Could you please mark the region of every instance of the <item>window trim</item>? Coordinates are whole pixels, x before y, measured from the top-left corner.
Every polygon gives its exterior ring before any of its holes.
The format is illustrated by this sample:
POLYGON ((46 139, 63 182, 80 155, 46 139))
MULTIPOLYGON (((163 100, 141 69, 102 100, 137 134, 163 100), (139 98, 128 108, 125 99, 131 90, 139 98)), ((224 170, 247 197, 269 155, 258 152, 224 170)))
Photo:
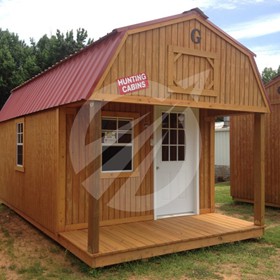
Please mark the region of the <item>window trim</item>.
POLYGON ((162 136, 161 143, 161 158, 162 162, 181 162, 186 160, 186 116, 184 112, 162 112, 161 118, 162 117, 167 114, 169 119, 168 122, 168 127, 161 127, 162 134, 163 136, 163 131, 169 132, 168 133, 168 138, 167 143, 163 143, 163 138, 162 136), (184 126, 183 128, 178 126, 179 116, 179 115, 183 115, 184 117, 184 126), (171 127, 171 114, 175 114, 176 116, 176 127, 171 127), (171 154, 171 147, 176 147, 176 160, 172 159, 171 154), (165 146, 168 150, 168 159, 166 160, 163 159, 163 149, 165 146), (184 138, 184 143, 179 143, 179 131, 183 132, 184 138), (172 131, 176 133, 176 143, 171 143, 171 135, 172 131), (183 159, 180 159, 179 150, 180 147, 183 147, 184 149, 183 159))
MULTIPOLYGON (((102 171, 102 148, 103 144, 101 142, 101 149, 100 166, 101 178, 111 178, 132 177, 138 177, 139 175, 139 150, 138 146, 139 128, 139 123, 133 125, 132 132, 132 171, 102 171)), ((130 119, 133 121, 141 116, 140 115, 139 113, 124 112, 102 111, 101 122, 103 117, 110 118, 117 118, 130 119)))
POLYGON ((20 118, 20 119, 15 120, 15 170, 17 171, 24 172, 25 160, 25 120, 24 118, 20 118), (22 154, 23 152, 22 159, 22 165, 19 165, 18 162, 18 148, 19 144, 21 144, 22 148, 22 154), (22 142, 23 143, 18 143, 18 136, 19 134, 18 129, 18 125, 21 124, 23 125, 22 134, 23 140, 22 138, 22 142))

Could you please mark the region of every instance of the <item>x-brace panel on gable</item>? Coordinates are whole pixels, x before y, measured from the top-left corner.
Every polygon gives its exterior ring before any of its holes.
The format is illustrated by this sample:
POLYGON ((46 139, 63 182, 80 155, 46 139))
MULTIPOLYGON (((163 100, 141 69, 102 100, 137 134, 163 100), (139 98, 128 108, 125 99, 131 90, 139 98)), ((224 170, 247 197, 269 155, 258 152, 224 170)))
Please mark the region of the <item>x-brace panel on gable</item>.
POLYGON ((219 61, 216 55, 212 53, 208 52, 204 52, 196 50, 192 50, 185 48, 174 46, 169 46, 168 51, 168 87, 170 92, 177 93, 206 96, 216 97, 218 89, 219 82, 218 81, 219 75, 218 71, 219 67, 219 61))

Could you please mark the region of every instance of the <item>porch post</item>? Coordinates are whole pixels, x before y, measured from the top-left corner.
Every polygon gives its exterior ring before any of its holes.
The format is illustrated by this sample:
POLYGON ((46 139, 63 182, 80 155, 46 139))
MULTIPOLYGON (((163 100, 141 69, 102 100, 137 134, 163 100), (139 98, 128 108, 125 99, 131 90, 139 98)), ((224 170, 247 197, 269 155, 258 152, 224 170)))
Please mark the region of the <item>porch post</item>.
POLYGON ((209 176, 210 182, 210 203, 211 213, 214 213, 215 211, 215 118, 211 117, 213 118, 210 118, 209 128, 210 130, 210 146, 209 165, 210 171, 209 176))
POLYGON ((93 148, 90 152, 94 161, 89 165, 91 166, 89 174, 90 178, 89 184, 88 207, 88 252, 93 254, 99 252, 99 203, 100 179, 101 157, 101 102, 94 102, 89 105, 89 115, 91 121, 89 127, 89 138, 91 143, 93 143, 93 148))
POLYGON ((254 154, 253 159, 254 157, 254 167, 253 165, 254 171, 254 224, 258 226, 264 226, 265 206, 265 143, 264 118, 264 114, 256 113, 254 116, 254 151, 253 149, 254 154))

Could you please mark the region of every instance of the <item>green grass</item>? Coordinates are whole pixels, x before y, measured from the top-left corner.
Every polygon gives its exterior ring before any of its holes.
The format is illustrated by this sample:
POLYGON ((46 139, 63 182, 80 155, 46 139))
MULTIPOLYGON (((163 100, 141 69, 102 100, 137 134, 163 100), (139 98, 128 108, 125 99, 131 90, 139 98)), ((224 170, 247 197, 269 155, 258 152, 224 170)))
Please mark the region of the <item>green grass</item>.
MULTIPOLYGON (((57 279, 66 280, 83 279, 118 280, 131 279, 135 280, 178 279, 225 279, 226 277, 234 279, 280 279, 280 213, 279 209, 267 207, 266 210, 266 220, 267 228, 264 237, 257 240, 250 240, 226 244, 158 257, 151 258, 147 260, 135 261, 103 268, 92 269, 70 253, 55 243, 51 241, 48 249, 44 251, 40 247, 36 251, 36 257, 30 259, 29 255, 26 255, 22 262, 15 262, 18 253, 14 244, 17 240, 21 238, 22 231, 9 232, 6 223, 1 224, 1 231, 3 238, 1 241, 1 249, 4 247, 9 257, 14 262, 7 268, 0 268, 0 279, 9 279, 9 271, 17 274, 20 279, 57 279), (63 263, 57 261, 56 258, 63 261, 63 263)), ((230 187, 228 183, 224 183, 216 185, 216 201, 219 211, 224 214, 235 216, 249 220, 253 220, 253 207, 251 204, 234 202, 231 198, 230 193, 230 187)), ((8 210, 0 206, 0 213, 8 210)))
POLYGON ((5 226, 5 224, 1 224, 0 227, 1 232, 3 233, 3 237, 0 242, 0 247, 1 249, 6 251, 7 253, 11 258, 15 257, 14 252, 14 237, 10 234, 8 230, 5 226))
MULTIPOLYGON (((113 279, 117 280, 126 279, 215 279, 224 279, 224 275, 233 275, 237 273, 244 276, 250 275, 249 279, 280 279, 280 271, 275 269, 278 265, 278 260, 273 258, 277 253, 276 249, 271 246, 264 246, 261 242, 254 240, 249 241, 237 242, 233 244, 227 244, 169 255, 165 256, 152 258, 145 261, 137 261, 113 266, 105 268, 91 269, 82 264, 76 264, 81 270, 86 279, 113 279)), ((245 279, 248 277, 242 277, 245 279)))
MULTIPOLYGON (((159 257, 155 257, 144 261, 136 261, 113 266, 105 268, 93 269, 86 269, 82 264, 80 267, 85 275, 91 279, 112 279, 116 280, 125 279, 131 279, 132 276, 136 279, 177 279, 182 277, 198 279, 220 279, 209 263, 202 260, 199 260, 201 255, 205 255, 206 250, 191 251, 159 257)), ((203 258, 206 259, 207 255, 203 258)))
POLYGON ((237 216, 242 219, 247 220, 251 220, 254 218, 252 217, 253 211, 253 205, 248 203, 238 202, 234 201, 230 195, 230 186, 228 182, 224 182, 226 183, 222 183, 216 184, 215 191, 215 201, 220 211, 227 215, 233 216, 237 216))
POLYGON ((274 246, 278 248, 280 248, 280 225, 276 226, 266 229, 265 234, 263 238, 263 241, 274 246))
POLYGON ((228 182, 224 182, 226 183, 222 183, 216 184, 215 193, 215 202, 218 203, 229 203, 233 202, 233 201, 230 195, 230 187, 228 182))
POLYGON ((35 262, 29 266, 18 269, 18 273, 20 274, 22 279, 46 279, 44 276, 44 269, 41 264, 42 263, 35 261, 37 262, 35 262))
POLYGON ((279 224, 280 220, 280 210, 279 208, 267 207, 266 206, 265 221, 267 227, 268 225, 268 227, 272 225, 279 224))

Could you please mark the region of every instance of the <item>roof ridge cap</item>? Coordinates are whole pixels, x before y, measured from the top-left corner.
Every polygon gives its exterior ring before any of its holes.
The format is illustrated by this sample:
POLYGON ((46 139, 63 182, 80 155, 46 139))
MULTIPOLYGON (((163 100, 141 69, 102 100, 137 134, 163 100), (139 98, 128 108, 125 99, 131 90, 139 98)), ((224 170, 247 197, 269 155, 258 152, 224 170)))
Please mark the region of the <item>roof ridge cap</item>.
POLYGON ((205 19, 208 19, 208 16, 205 15, 203 11, 198 8, 193 8, 193 9, 186 11, 185 11, 182 13, 169 16, 167 16, 155 19, 145 21, 134 24, 129 25, 120 27, 113 30, 114 31, 123 32, 121 31, 126 31, 134 29, 141 27, 144 27, 155 24, 172 20, 173 19, 183 18, 187 16, 188 15, 195 14, 193 13, 197 14, 205 19))

